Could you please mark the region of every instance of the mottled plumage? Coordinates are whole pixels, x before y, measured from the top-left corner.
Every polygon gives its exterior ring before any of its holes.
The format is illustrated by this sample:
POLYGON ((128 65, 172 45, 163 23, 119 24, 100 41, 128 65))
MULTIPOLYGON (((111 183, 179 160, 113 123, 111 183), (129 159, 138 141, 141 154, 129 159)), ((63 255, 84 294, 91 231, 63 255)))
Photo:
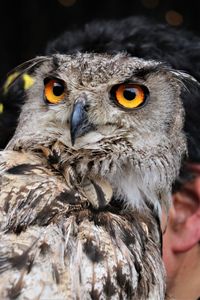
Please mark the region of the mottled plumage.
MULTIPOLYGON (((192 80, 189 76, 173 70, 158 62, 129 57, 123 53, 115 55, 85 54, 79 53, 75 55, 55 55, 47 57, 39 57, 25 65, 25 69, 31 70, 35 82, 28 91, 22 110, 16 132, 6 149, 0 153, 1 186, 0 205, 1 240, 0 251, 0 299, 18 298, 24 299, 164 299, 165 291, 164 274, 161 257, 160 211, 163 206, 167 211, 170 201, 171 185, 178 173, 182 157, 186 150, 185 136, 182 131, 184 116, 180 95, 184 88, 182 78, 192 80), (148 90, 145 105, 135 109, 128 109, 118 106, 111 93, 119 84, 138 84, 148 90), (64 98, 58 103, 49 103, 45 97, 45 89, 51 79, 62 80, 64 98)), ((24 66, 17 71, 24 72, 24 66)), ((60 94, 59 87, 54 94, 60 94)))
MULTIPOLYGON (((114 201, 104 210, 95 211, 89 205, 87 199, 84 195, 82 189, 76 188, 73 179, 70 184, 60 175, 56 176, 54 171, 43 160, 29 154, 7 152, 7 155, 15 157, 13 164, 19 167, 4 166, 8 170, 3 177, 1 201, 1 207, 4 212, 1 217, 1 224, 2 228, 0 254, 1 252, 0 265, 1 278, 0 287, 0 299, 12 298, 19 294, 22 299, 122 299, 140 298, 145 299, 149 296, 149 285, 155 285, 155 294, 163 292, 164 288, 162 280, 163 272, 161 266, 160 249, 160 239, 157 235, 157 225, 151 219, 151 214, 137 213, 130 209, 126 211, 121 210, 114 201), (156 257, 151 257, 153 252, 156 257)), ((8 156, 3 158, 8 161, 8 156)))

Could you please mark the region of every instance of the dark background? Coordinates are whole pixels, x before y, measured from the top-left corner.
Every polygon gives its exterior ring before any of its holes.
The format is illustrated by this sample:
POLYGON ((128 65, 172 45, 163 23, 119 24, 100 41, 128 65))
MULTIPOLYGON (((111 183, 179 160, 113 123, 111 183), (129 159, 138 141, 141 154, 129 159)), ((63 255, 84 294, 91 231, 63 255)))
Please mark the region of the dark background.
POLYGON ((18 0, 6 0, 1 2, 1 9, 0 28, 1 32, 0 65, 0 81, 2 81, 7 72, 20 63, 35 56, 43 53, 47 41, 53 39, 67 29, 73 28, 76 26, 80 26, 86 22, 96 19, 107 19, 112 18, 119 19, 127 16, 136 15, 145 15, 162 22, 168 23, 176 27, 183 27, 192 31, 200 36, 200 1, 196 0, 189 1, 177 0, 105 0, 98 1, 96 0, 18 0))

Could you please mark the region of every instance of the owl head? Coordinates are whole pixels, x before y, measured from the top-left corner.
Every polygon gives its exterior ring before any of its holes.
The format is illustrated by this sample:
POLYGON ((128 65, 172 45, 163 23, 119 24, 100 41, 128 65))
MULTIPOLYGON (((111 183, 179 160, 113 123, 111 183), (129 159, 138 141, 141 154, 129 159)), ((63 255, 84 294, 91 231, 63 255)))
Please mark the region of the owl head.
POLYGON ((124 53, 113 55, 89 53, 78 53, 73 55, 63 55, 57 54, 45 57, 38 57, 19 68, 21 74, 26 70, 31 71, 34 79, 34 84, 27 92, 15 134, 7 147, 8 149, 38 152, 41 147, 51 148, 56 142, 60 157, 59 162, 62 169, 67 165, 71 165, 79 176, 99 176, 105 179, 111 184, 115 196, 138 208, 150 205, 159 210, 160 205, 169 203, 171 184, 177 175, 183 155, 186 151, 185 135, 182 130, 184 118, 184 112, 181 99, 181 94, 184 90, 183 78, 193 79, 180 72, 172 70, 159 62, 130 57, 124 53))

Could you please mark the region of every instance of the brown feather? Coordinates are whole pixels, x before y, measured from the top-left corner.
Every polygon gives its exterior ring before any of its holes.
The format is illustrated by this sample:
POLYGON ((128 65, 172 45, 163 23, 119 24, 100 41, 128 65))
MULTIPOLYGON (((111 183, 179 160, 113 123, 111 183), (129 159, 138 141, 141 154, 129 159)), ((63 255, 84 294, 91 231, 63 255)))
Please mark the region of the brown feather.
POLYGON ((5 167, 1 176, 0 210, 6 215, 6 219, 1 219, 1 242, 0 255, 1 269, 0 295, 2 299, 19 295, 20 299, 33 299, 37 297, 49 299, 53 297, 63 299, 88 299, 94 297, 98 299, 147 299, 152 291, 152 286, 157 286, 158 282, 163 281, 163 273, 160 253, 154 239, 157 226, 154 222, 150 212, 143 214, 115 205, 115 201, 110 202, 105 209, 95 210, 87 204, 87 199, 84 195, 84 191, 80 184, 74 192, 70 190, 66 178, 60 176, 54 177, 54 171, 38 155, 18 153, 19 164, 9 162, 9 156, 13 157, 13 152, 5 152, 6 162, 1 164, 5 167), (9 206, 5 205, 8 200, 9 206), (154 257, 152 262, 152 252, 154 257))

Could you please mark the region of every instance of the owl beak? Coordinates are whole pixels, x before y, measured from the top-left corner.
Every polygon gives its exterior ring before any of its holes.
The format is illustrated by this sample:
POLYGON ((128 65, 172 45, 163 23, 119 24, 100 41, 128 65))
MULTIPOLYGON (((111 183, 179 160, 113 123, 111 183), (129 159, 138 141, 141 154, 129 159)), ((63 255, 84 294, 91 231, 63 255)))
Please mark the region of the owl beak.
POLYGON ((86 108, 86 97, 82 96, 83 97, 79 97, 75 102, 71 116, 70 127, 71 140, 72 146, 74 146, 76 138, 82 136, 91 130, 93 127, 91 123, 89 123, 86 108))

